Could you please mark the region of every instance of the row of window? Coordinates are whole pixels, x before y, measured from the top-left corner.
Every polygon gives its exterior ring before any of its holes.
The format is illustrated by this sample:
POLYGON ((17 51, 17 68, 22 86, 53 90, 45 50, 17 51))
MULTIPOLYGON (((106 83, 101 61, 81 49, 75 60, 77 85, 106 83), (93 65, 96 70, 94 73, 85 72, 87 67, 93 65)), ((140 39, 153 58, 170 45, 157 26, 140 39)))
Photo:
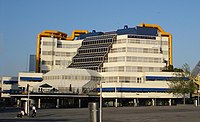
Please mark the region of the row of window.
POLYGON ((135 57, 127 56, 126 59, 127 62, 142 62, 155 63, 162 63, 162 59, 160 58, 146 57, 135 57))
MULTIPOLYGON (((141 48, 129 47, 123 47, 121 48, 115 48, 111 49, 111 53, 127 52, 142 53, 147 53, 160 54, 161 53, 160 49, 145 48, 141 48)), ((162 51, 163 54, 166 55, 169 53, 166 51, 162 51)))
POLYGON ((133 57, 129 56, 125 57, 126 56, 123 56, 119 57, 110 57, 108 58, 108 62, 141 62, 156 63, 162 63, 162 58, 158 58, 148 57, 133 57))
MULTIPOLYGON (((78 48, 82 45, 80 44, 63 44, 60 42, 57 43, 57 48, 78 48)), ((43 41, 43 46, 55 46, 56 44, 56 42, 48 42, 50 41, 46 42, 48 41, 43 41)))
POLYGON ((74 60, 72 60, 76 63, 80 63, 89 62, 102 62, 103 60, 103 56, 99 57, 93 57, 83 58, 85 57, 81 58, 74 58, 74 60))
POLYGON ((119 39, 113 43, 117 44, 126 43, 140 44, 144 44, 159 45, 168 45, 168 42, 166 41, 150 40, 148 39, 149 40, 143 39, 119 39))
POLYGON ((106 67, 102 68, 102 72, 158 72, 162 71, 162 68, 158 67, 144 67, 130 66, 119 66, 115 67, 106 67))
MULTIPOLYGON (((72 62, 68 60, 56 60, 55 63, 55 65, 65 65, 66 66, 70 64, 72 62)), ((53 61, 49 61, 43 60, 42 63, 42 65, 53 65, 53 61)))
POLYGON ((97 53, 102 52, 100 53, 105 52, 109 51, 108 50, 108 48, 106 47, 102 47, 104 48, 93 48, 79 49, 78 52, 80 54, 84 54, 93 53, 97 53))
POLYGON ((87 41, 92 40, 103 40, 111 38, 111 39, 117 35, 114 34, 110 34, 106 35, 103 35, 99 36, 101 35, 95 36, 91 36, 86 38, 85 40, 89 40, 87 41))
POLYGON ((109 83, 114 82, 119 82, 132 83, 142 83, 142 78, 140 77, 135 77, 121 76, 116 76, 112 77, 104 77, 104 81, 107 82, 111 82, 109 83))
POLYGON ((135 38, 148 39, 156 39, 156 37, 154 36, 140 35, 131 34, 127 36, 129 37, 127 38, 135 38))
POLYGON ((42 60, 42 65, 53 65, 53 61, 50 61, 42 60))
MULTIPOLYGON (((128 57, 123 56, 121 57, 109 57, 109 59, 104 61, 107 62, 126 62, 124 61, 129 62, 140 62, 155 63, 162 63, 162 59, 160 58, 144 57, 134 57, 126 56, 128 57)), ((102 57, 91 57, 87 58, 77 58, 73 60, 76 63, 94 62, 101 62, 105 59, 102 57)), ((72 63, 70 62, 72 61, 64 60, 56 60, 55 63, 56 65, 60 65, 62 64, 64 65, 72 63)), ((53 65, 53 61, 49 61, 43 60, 42 63, 42 65, 53 65)))
POLYGON ((101 79, 101 77, 91 76, 79 76, 65 75, 59 75, 61 76, 55 75, 57 76, 43 76, 43 79, 46 80, 87 80, 100 81, 101 79))
POLYGON ((57 43, 57 48, 79 48, 81 44, 67 44, 57 43))
POLYGON ((53 55, 57 56, 70 57, 74 56, 76 53, 74 52, 60 52, 46 51, 42 51, 42 55, 53 55))
POLYGON ((110 43, 114 40, 112 38, 108 38, 106 39, 100 39, 94 40, 90 41, 92 40, 87 41, 83 41, 82 45, 96 45, 101 44, 110 43))
POLYGON ((55 52, 55 56, 62 56, 67 57, 71 57, 77 54, 75 53, 77 52, 55 52))
POLYGON ((9 81, 3 81, 3 84, 10 84, 8 85, 13 84, 17 84, 19 82, 17 81, 11 81, 7 80, 9 81))
POLYGON ((55 63, 56 65, 60 65, 67 66, 72 62, 68 60, 56 60, 55 63))
POLYGON ((49 42, 43 41, 43 46, 55 46, 55 42, 49 42))

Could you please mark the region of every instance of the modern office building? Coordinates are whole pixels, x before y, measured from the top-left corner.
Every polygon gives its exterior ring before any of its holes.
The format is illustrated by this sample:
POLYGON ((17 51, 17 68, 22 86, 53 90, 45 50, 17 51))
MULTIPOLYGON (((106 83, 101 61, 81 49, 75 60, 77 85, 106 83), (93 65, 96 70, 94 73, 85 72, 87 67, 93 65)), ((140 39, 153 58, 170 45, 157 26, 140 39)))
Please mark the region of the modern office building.
POLYGON ((168 81, 172 78, 174 73, 169 71, 173 70, 172 55, 172 35, 169 33, 164 31, 159 25, 151 24, 142 24, 138 26, 129 28, 128 26, 124 26, 124 28, 109 32, 89 32, 85 30, 77 30, 73 31, 72 36, 68 38, 67 34, 57 31, 44 31, 38 35, 38 39, 36 57, 36 72, 46 73, 43 77, 43 82, 37 82, 33 88, 33 93, 31 96, 39 106, 48 104, 43 102, 52 102, 48 100, 51 99, 55 102, 47 103, 58 107, 61 103, 64 106, 70 106, 71 103, 80 106, 83 99, 90 102, 90 99, 96 100, 96 97, 100 95, 100 86, 102 86, 103 105, 110 106, 143 105, 171 105, 177 102, 175 100, 180 100, 181 96, 176 96, 167 92, 169 90, 168 81), (84 91, 87 87, 87 92, 84 91))
MULTIPOLYGON (((41 72, 46 72, 52 69, 69 68, 85 69, 94 70, 100 74, 102 78, 103 98, 107 99, 109 103, 115 102, 115 106, 119 105, 118 100, 122 101, 135 102, 140 98, 142 99, 146 98, 150 100, 151 102, 155 101, 155 98, 166 101, 171 104, 171 99, 178 98, 166 92, 170 88, 167 84, 168 80, 173 77, 173 73, 163 71, 169 71, 173 69, 172 56, 172 35, 169 33, 164 31, 159 25, 151 24, 141 24, 141 25, 134 27, 129 28, 129 27, 125 25, 123 29, 119 29, 115 31, 109 32, 98 32, 78 31, 83 33, 77 33, 73 32, 71 40, 73 40, 76 34, 77 39, 73 41, 69 41, 66 34, 59 32, 52 33, 45 37, 43 37, 39 33, 40 39, 38 42, 41 42, 36 49, 40 49, 40 53, 36 52, 39 58, 39 65, 37 65, 37 69, 40 69, 41 72), (68 63, 64 63, 65 65, 60 64, 63 61, 68 61, 68 63), (60 38, 59 34, 63 37, 65 38, 60 38), (72 47, 73 49, 69 48, 72 47)), ((95 90, 99 91, 99 87, 95 90)))
POLYGON ((36 72, 36 55, 32 55, 32 53, 29 58, 29 72, 36 72))
MULTIPOLYGON (((69 68, 75 68, 88 69, 95 70, 101 74, 103 78, 102 84, 103 90, 103 98, 107 99, 108 103, 116 106, 121 104, 128 103, 138 103, 138 98, 144 99, 145 98, 151 101, 151 104, 155 104, 155 99, 159 100, 161 103, 165 100, 165 104, 171 104, 171 99, 178 98, 166 92, 169 90, 169 86, 167 84, 168 80, 173 77, 173 73, 164 71, 172 69, 172 37, 170 33, 165 33, 159 25, 142 24, 133 28, 128 28, 128 26, 124 26, 124 29, 119 29, 116 31, 102 33, 102 32, 91 33, 82 35, 79 38, 83 40, 82 45, 78 50, 77 55, 74 57, 72 62, 69 66, 69 68)), ((144 104, 148 104, 146 100, 143 100, 144 104)))

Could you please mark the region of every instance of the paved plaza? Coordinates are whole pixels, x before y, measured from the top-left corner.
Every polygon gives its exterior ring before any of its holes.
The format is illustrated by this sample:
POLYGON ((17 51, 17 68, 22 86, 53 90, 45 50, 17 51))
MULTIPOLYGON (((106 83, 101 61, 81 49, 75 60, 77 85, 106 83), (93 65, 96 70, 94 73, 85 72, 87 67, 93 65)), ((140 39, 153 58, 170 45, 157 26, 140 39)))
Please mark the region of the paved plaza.
MULTIPOLYGON (((103 108, 103 122, 180 122, 200 122, 200 107, 195 107, 191 105, 185 105, 187 106, 180 105, 182 106, 158 106, 152 107, 154 106, 146 107, 120 107, 116 108, 112 107, 103 108)), ((28 117, 26 116, 22 118, 16 118, 17 112, 18 114, 19 109, 10 108, 3 111, 0 111, 0 120, 1 122, 16 121, 29 121, 27 122, 34 121, 55 121, 60 122, 58 121, 69 122, 88 122, 89 120, 89 110, 88 108, 84 108, 62 109, 38 109, 37 112, 37 117, 35 118, 28 117)))

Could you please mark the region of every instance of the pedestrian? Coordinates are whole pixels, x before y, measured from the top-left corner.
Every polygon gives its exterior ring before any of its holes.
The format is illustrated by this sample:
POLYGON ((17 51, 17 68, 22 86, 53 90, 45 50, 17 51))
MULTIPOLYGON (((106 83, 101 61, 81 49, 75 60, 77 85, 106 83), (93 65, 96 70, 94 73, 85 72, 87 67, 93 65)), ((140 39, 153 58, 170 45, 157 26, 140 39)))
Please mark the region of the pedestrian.
POLYGON ((22 118, 25 114, 24 109, 22 107, 21 110, 17 115, 17 117, 18 117, 22 118))
POLYGON ((32 109, 32 117, 36 117, 36 108, 33 104, 32 109))

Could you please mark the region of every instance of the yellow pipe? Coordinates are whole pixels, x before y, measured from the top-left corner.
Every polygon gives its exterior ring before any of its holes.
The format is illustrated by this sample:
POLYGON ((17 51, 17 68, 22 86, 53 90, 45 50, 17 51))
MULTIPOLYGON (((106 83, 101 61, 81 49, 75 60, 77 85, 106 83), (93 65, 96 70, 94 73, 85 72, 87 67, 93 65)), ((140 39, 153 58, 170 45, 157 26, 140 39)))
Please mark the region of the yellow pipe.
POLYGON ((165 32, 159 25, 155 24, 147 24, 141 23, 143 24, 138 25, 142 27, 146 27, 157 28, 161 33, 165 33, 165 32))
POLYGON ((36 54, 36 72, 40 72, 40 38, 41 38, 40 34, 38 34, 37 41, 36 54))
POLYGON ((75 30, 73 31, 71 36, 66 38, 66 40, 74 40, 75 37, 79 37, 81 33, 82 34, 87 34, 89 32, 86 30, 75 30))
POLYGON ((169 33, 164 31, 159 25, 155 24, 145 24, 143 23, 138 26, 143 27, 157 28, 159 32, 160 32, 162 36, 167 36, 169 39, 169 65, 173 65, 172 58, 172 35, 169 33))
POLYGON ((38 34, 37 40, 36 55, 36 72, 40 72, 40 52, 41 54, 40 50, 41 51, 40 47, 41 43, 41 37, 51 37, 52 36, 59 39, 65 39, 67 37, 67 33, 66 35, 65 33, 54 30, 46 30, 38 34))
POLYGON ((40 47, 41 43, 41 37, 50 37, 54 36, 53 37, 58 39, 61 40, 72 40, 70 41, 74 40, 75 37, 79 37, 81 33, 82 34, 86 34, 89 32, 86 30, 75 30, 73 31, 71 36, 69 37, 67 37, 67 34, 59 31, 53 30, 45 30, 38 34, 37 40, 36 55, 36 72, 40 72, 40 60, 41 54, 40 56, 41 52, 39 51, 41 51, 40 47))

